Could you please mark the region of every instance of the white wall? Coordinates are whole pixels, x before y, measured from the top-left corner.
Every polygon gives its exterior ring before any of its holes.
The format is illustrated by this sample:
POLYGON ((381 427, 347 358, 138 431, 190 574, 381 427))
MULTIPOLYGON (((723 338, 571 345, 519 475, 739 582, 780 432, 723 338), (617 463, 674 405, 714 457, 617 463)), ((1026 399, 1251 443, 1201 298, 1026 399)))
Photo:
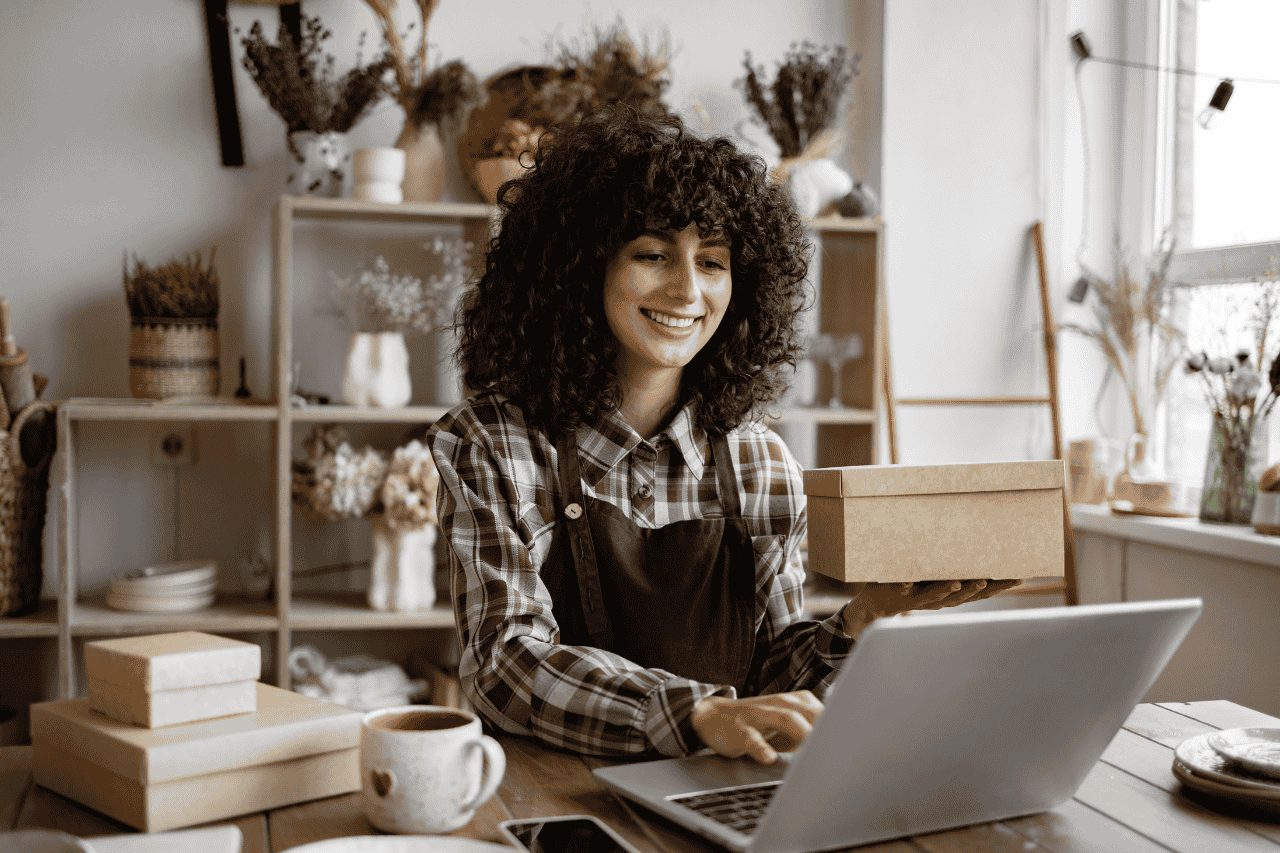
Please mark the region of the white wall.
MULTIPOLYGON (((992 0, 982 3, 940 4, 919 0, 888 0, 885 24, 883 174, 887 236, 886 264, 895 391, 899 397, 1043 395, 1045 376, 1036 270, 1027 228, 1040 218, 1047 231, 1049 276, 1057 320, 1077 319, 1064 295, 1079 271, 1075 261, 1082 202, 1080 124, 1070 80, 1069 33, 1084 27, 1099 54, 1117 55, 1122 50, 1123 9, 1097 0, 992 0)), ((918 409, 898 410, 900 456, 907 463, 1047 457, 1052 435, 1045 407, 918 409)), ((1085 78, 1092 168, 1086 260, 1104 269, 1119 202, 1119 94, 1115 77, 1100 75, 1095 64, 1085 78)), ((1081 341, 1061 336, 1060 373, 1065 437, 1094 433, 1093 400, 1101 374, 1101 360, 1081 341)))

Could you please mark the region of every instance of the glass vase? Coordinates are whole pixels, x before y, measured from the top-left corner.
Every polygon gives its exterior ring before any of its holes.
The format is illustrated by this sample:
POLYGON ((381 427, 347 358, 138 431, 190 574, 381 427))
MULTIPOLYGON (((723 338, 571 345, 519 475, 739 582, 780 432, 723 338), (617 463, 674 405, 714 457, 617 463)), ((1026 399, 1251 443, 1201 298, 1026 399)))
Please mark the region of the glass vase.
POLYGON ((1265 431, 1261 422, 1248 426, 1215 416, 1210 437, 1199 516, 1202 521, 1243 524, 1250 523, 1260 475, 1266 464, 1265 431))

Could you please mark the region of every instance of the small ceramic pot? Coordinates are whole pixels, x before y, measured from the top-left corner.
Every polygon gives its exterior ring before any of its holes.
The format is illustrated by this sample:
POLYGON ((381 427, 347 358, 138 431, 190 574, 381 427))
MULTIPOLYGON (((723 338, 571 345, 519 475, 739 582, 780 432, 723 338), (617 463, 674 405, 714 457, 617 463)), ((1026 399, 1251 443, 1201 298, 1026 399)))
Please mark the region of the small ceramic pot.
POLYGON ((356 199, 386 203, 400 203, 403 199, 402 183, 405 175, 406 163, 406 152, 401 148, 360 148, 354 153, 353 166, 355 185, 352 196, 356 199))
POLYGON ((1259 491, 1256 495, 1250 522, 1257 533, 1273 536, 1280 536, 1280 492, 1273 492, 1259 491))

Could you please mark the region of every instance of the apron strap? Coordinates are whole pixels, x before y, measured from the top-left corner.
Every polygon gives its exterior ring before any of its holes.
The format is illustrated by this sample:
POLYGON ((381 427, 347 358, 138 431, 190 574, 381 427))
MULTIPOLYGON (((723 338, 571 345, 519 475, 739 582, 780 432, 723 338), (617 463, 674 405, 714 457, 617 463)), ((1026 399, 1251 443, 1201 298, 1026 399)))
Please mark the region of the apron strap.
POLYGON ((580 604, 592 645, 605 649, 612 647, 612 632, 605 606, 595 553, 593 535, 586 513, 586 503, 582 485, 575 429, 571 432, 562 432, 557 442, 558 468, 563 505, 561 510, 562 520, 567 529, 575 576, 579 587, 580 604))
POLYGON ((727 437, 723 434, 717 434, 711 437, 711 444, 717 475, 717 487, 725 518, 738 518, 741 514, 741 507, 736 470, 729 448, 727 437))

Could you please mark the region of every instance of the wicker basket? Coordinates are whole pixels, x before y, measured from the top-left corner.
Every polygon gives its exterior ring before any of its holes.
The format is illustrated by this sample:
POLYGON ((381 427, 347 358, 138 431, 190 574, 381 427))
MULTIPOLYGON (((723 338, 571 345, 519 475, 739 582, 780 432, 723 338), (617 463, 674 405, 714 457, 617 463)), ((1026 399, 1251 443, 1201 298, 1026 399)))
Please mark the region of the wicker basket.
POLYGON ((219 389, 219 342, 216 318, 192 318, 133 319, 129 347, 130 391, 135 398, 158 399, 187 396, 204 397, 216 396, 219 389))
POLYGON ((23 408, 10 424, 6 407, 0 398, 0 616, 19 615, 33 611, 38 603, 42 580, 41 557, 50 463, 56 439, 54 404, 36 401, 23 408))

